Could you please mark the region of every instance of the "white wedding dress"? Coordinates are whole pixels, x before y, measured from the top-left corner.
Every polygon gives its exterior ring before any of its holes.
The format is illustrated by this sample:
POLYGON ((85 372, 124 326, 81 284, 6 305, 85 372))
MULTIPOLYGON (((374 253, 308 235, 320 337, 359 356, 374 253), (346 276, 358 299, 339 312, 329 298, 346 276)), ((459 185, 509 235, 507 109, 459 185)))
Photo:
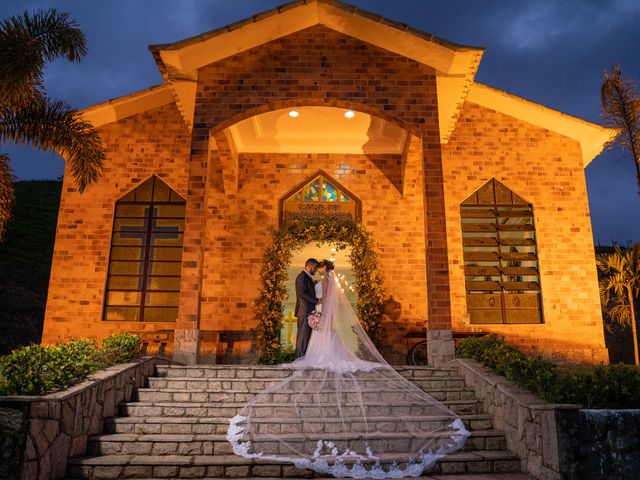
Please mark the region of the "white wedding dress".
POLYGON ((244 457, 291 463, 298 467, 338 477, 369 478, 398 478, 419 476, 440 458, 461 448, 469 434, 459 416, 402 376, 385 361, 363 329, 345 295, 338 286, 335 273, 331 270, 322 303, 322 319, 319 328, 313 331, 305 356, 281 367, 293 370, 292 375, 273 385, 265 385, 266 389, 251 400, 230 421, 227 438, 236 454, 244 457))

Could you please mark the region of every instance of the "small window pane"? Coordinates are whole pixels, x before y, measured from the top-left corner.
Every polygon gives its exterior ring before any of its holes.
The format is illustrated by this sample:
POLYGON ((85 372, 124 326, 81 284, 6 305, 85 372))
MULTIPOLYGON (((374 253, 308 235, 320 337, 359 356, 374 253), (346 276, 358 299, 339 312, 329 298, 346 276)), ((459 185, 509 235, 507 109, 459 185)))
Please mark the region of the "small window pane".
POLYGON ((145 305, 156 306, 177 306, 179 303, 179 292, 146 292, 146 298, 145 305))
POLYGON ((126 291, 119 291, 115 290, 109 292, 107 296, 107 303, 110 305, 129 306, 140 305, 141 301, 141 293, 137 291, 132 292, 126 291))
POLYGON ((144 202, 149 203, 151 200, 152 191, 153 187, 154 177, 152 177, 146 181, 141 185, 135 189, 135 202, 144 202))
POLYGON ((181 272, 181 262, 151 262, 148 271, 148 275, 166 275, 179 276, 181 272))
POLYGON ((182 247, 156 247, 151 250, 150 255, 150 259, 156 261, 180 261, 182 256, 182 247))
POLYGON ((150 233, 152 241, 153 246, 180 247, 182 246, 183 242, 183 233, 177 233, 169 231, 163 232, 154 231, 150 233))
POLYGON ((319 195, 320 183, 320 179, 316 179, 304 189, 304 201, 318 201, 320 197, 319 195))
POLYGON ((124 232, 114 231, 112 241, 113 244, 117 246, 142 246, 145 244, 146 234, 138 232, 124 232))
POLYGON ((126 262, 112 261, 110 265, 110 269, 109 273, 112 275, 142 275, 144 266, 142 262, 126 262))
POLYGON ((141 288, 140 281, 139 277, 136 276, 128 277, 111 276, 108 281, 108 288, 111 290, 117 290, 121 289, 130 290, 137 290, 141 288))
POLYGON ((139 261, 142 259, 141 254, 141 248, 137 247, 113 247, 111 251, 111 261, 120 260, 134 260, 139 261))
POLYGON ((169 290, 178 292, 180 288, 180 277, 149 277, 148 288, 150 290, 169 290))
POLYGON ((140 321, 140 307, 129 307, 109 306, 105 308, 104 320, 121 321, 140 321))
POLYGON ((171 190, 164 182, 160 181, 156 181, 154 185, 153 200, 155 202, 168 202, 170 199, 170 194, 171 190))
POLYGON ((182 219, 185 215, 185 207, 184 203, 180 204, 174 204, 160 205, 156 205, 153 211, 153 216, 157 217, 176 218, 182 219))
POLYGON ((338 190, 332 185, 324 180, 322 191, 322 201, 327 202, 336 202, 338 199, 338 190))
POLYGON ((116 207, 116 218, 126 217, 145 218, 145 212, 148 208, 143 205, 135 204, 136 205, 126 204, 121 204, 116 207))

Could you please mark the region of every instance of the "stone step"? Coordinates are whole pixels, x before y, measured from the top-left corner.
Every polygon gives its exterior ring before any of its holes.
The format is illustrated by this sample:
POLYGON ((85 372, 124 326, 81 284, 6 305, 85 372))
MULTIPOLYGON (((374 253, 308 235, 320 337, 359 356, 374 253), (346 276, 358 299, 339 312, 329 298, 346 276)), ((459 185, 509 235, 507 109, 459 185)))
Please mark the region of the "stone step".
MULTIPOLYGON (((170 417, 183 416, 206 417, 233 417, 244 407, 246 403, 203 403, 199 404, 186 402, 124 402, 119 405, 119 415, 124 416, 165 416, 170 417)), ((366 416, 429 416, 431 407, 408 402, 367 402, 364 406, 366 416)), ((481 404, 476 400, 454 400, 440 402, 459 415, 481 413, 481 404)), ((335 404, 311 404, 307 406, 299 406, 298 409, 303 416, 313 416, 318 414, 321 408, 322 416, 329 417, 338 417, 338 412, 335 404)), ((261 417, 288 416, 291 408, 290 404, 273 402, 263 406, 258 410, 261 417)), ((357 418, 361 413, 362 404, 357 403, 352 404, 345 404, 342 409, 344 417, 357 418)))
MULTIPOLYGON (((188 389, 138 388, 136 394, 136 400, 147 402, 189 402, 193 403, 212 402, 226 402, 237 403, 249 401, 262 391, 258 390, 246 391, 223 390, 217 391, 194 391, 188 389)), ((407 392, 397 391, 363 390, 359 392, 352 392, 344 391, 337 393, 325 390, 316 394, 308 393, 302 394, 288 390, 283 390, 272 394, 265 394, 264 401, 281 402, 290 402, 294 400, 298 402, 309 402, 313 401, 326 402, 334 401, 337 395, 345 401, 357 402, 361 395, 364 401, 411 401, 416 399, 415 395, 407 392)), ((475 392, 469 389, 453 388, 440 390, 431 390, 427 393, 438 401, 455 400, 475 400, 475 392)))
MULTIPOLYGON (((105 419, 105 433, 150 434, 226 434, 230 421, 229 417, 159 417, 112 417, 105 419)), ((296 433, 300 431, 299 423, 289 418, 275 418, 254 419, 253 423, 258 426, 260 433, 296 433)), ((460 415, 469 431, 482 430, 491 430, 493 426, 491 416, 487 414, 460 415)), ((380 432, 395 431, 397 419, 396 417, 383 417, 379 416, 367 418, 371 428, 380 432)), ((417 428, 432 429, 440 425, 442 420, 448 419, 448 417, 414 417, 403 417, 404 421, 412 422, 417 428)), ((319 422, 342 424, 342 420, 336 418, 330 420, 317 418, 319 422)), ((310 417, 307 422, 314 422, 316 418, 310 417)), ((344 425, 352 425, 351 421, 344 425)), ((356 423, 356 428, 360 428, 356 423)))
MULTIPOLYGON (((261 391, 279 383, 284 379, 280 378, 245 379, 201 378, 176 377, 151 377, 147 379, 149 389, 187 389, 193 391, 219 391, 223 390, 242 391, 261 391)), ((441 377, 443 378, 419 379, 410 379, 413 384, 426 391, 449 389, 463 389, 467 387, 462 377, 441 377)), ((365 379, 359 379, 357 384, 364 388, 368 386, 379 387, 381 381, 369 382, 365 379)), ((304 380, 294 380, 288 384, 291 389, 301 389, 308 382, 304 380)), ((330 386, 330 381, 325 384, 330 386)), ((389 387, 392 388, 392 382, 389 387)))
MULTIPOLYGON (((411 477, 420 480, 536 480, 535 478, 525 474, 519 473, 508 473, 506 474, 462 474, 444 475, 411 477)), ((167 477, 155 477, 143 478, 133 477, 139 480, 167 480, 167 477)), ((283 477, 275 477, 266 476, 262 477, 252 477, 262 480, 279 480, 283 477)), ((309 476, 304 477, 300 476, 293 477, 284 477, 290 480, 302 480, 312 478, 309 476)), ((206 476, 207 480, 227 480, 232 477, 214 477, 206 476)), ((335 480, 335 477, 314 476, 315 479, 335 480)), ((62 480, 71 480, 70 476, 62 480)), ((175 478, 173 472, 169 477, 175 478)), ((235 477, 238 478, 247 478, 245 477, 235 477)), ((299 475, 304 474, 301 471, 299 475)))
MULTIPOLYGON (((148 455, 222 455, 233 454, 233 450, 225 435, 179 434, 103 434, 90 437, 88 444, 87 455, 110 455, 125 454, 148 455)), ((375 452, 395 453, 400 454, 411 451, 418 451, 433 439, 450 437, 450 432, 435 433, 425 438, 414 438, 406 433, 385 432, 368 434, 366 443, 360 434, 340 434, 340 439, 334 442, 339 451, 344 451, 348 448, 362 453, 369 447, 375 452)), ((280 448, 279 454, 287 454, 289 446, 308 455, 313 455, 318 447, 318 442, 325 435, 308 433, 304 434, 260 434, 252 436, 251 441, 255 451, 273 451, 280 448), (286 441, 286 445, 279 446, 278 440, 286 441)), ((506 441, 503 433, 495 430, 477 430, 472 432, 465 444, 464 451, 487 450, 506 450, 506 441)))
MULTIPOLYGON (((287 369, 277 366, 264 366, 260 365, 244 366, 240 365, 236 366, 223 365, 217 366, 212 366, 202 365, 192 366, 158 365, 156 368, 157 376, 170 377, 209 378, 239 379, 282 378, 287 377, 298 370, 291 369, 287 369)), ((393 368, 404 377, 413 379, 421 378, 444 377, 456 377, 460 375, 456 368, 416 367, 398 366, 393 368)))
MULTIPOLYGON (((242 478, 265 477, 307 477, 304 471, 293 466, 263 459, 246 459, 233 455, 125 455, 121 454, 78 458, 69 460, 66 477, 76 479, 109 479, 158 477, 163 478, 196 478, 227 477, 242 478)), ((429 475, 465 474, 520 473, 520 460, 508 451, 493 450, 489 451, 478 450, 473 452, 456 452, 441 459, 428 471, 429 475)), ((383 465, 399 459, 393 455, 382 459, 383 465)))

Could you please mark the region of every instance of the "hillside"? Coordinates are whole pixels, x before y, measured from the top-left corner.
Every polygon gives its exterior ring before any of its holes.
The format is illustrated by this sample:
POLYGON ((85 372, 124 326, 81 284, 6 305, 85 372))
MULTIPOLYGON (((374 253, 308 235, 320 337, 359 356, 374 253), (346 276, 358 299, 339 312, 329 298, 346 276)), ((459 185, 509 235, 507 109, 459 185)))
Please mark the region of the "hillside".
POLYGON ((7 353, 17 346, 40 341, 55 236, 57 216, 62 186, 61 181, 25 181, 16 183, 16 201, 5 241, 0 244, 0 355, 7 353))

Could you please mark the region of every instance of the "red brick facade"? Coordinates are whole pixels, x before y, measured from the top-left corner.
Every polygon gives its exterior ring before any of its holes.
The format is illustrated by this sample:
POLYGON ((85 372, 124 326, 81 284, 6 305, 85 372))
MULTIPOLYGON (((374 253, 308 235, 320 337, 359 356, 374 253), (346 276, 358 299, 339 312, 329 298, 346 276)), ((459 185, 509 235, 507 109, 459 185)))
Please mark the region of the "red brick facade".
POLYGON ((578 142, 467 102, 449 143, 441 146, 438 117, 438 95, 434 68, 324 27, 315 26, 217 61, 199 70, 192 132, 174 103, 101 126, 100 131, 108 158, 102 178, 82 195, 73 190, 70 175, 65 176, 43 338, 45 344, 67 336, 101 338, 112 332, 148 330, 247 330, 256 326, 252 304, 258 292, 259 261, 269 241, 268 228, 277 226, 279 201, 289 190, 319 170, 327 172, 362 201, 362 221, 377 242, 386 290, 402 306, 399 320, 384 320, 388 344, 399 352, 406 350, 405 332, 422 330, 427 320, 431 329, 464 329, 464 276, 462 271, 459 202, 493 176, 533 203, 536 218, 546 322, 541 325, 515 325, 498 330, 529 348, 561 353, 579 360, 605 360, 584 175, 578 142), (115 201, 154 172, 187 200, 178 322, 148 324, 101 321, 115 201), (347 108, 392 122, 409 131, 408 149, 403 155, 242 153, 235 159, 223 130, 241 120, 264 112, 296 106, 325 106, 347 108), (580 332, 581 343, 567 349, 567 331, 580 332))

